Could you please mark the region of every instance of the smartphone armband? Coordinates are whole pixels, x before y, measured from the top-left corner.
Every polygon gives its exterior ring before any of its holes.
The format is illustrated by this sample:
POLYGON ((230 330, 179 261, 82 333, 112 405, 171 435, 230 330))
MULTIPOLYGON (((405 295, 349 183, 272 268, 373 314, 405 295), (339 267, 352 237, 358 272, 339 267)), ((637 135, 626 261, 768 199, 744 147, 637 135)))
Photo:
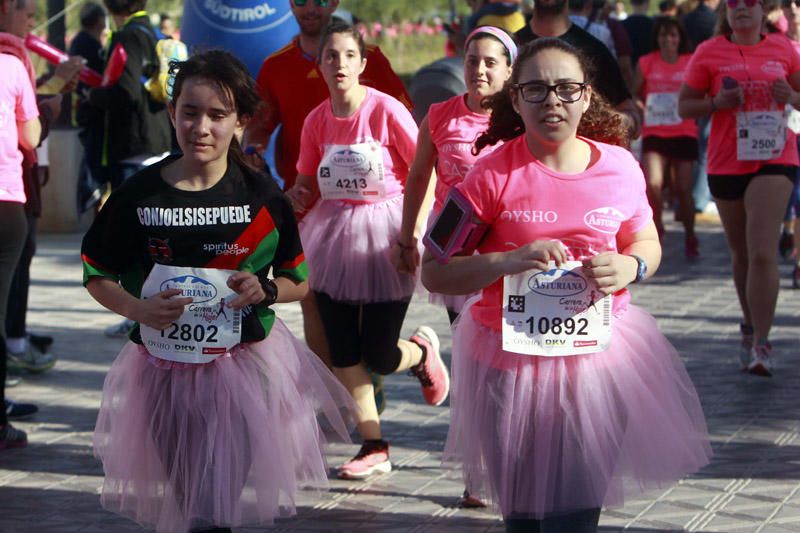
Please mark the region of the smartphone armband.
POLYGON ((455 188, 450 191, 443 207, 423 239, 424 245, 434 256, 438 262, 445 263, 451 257, 464 250, 470 250, 476 248, 488 227, 483 224, 475 224, 474 219, 474 209, 472 204, 455 188))

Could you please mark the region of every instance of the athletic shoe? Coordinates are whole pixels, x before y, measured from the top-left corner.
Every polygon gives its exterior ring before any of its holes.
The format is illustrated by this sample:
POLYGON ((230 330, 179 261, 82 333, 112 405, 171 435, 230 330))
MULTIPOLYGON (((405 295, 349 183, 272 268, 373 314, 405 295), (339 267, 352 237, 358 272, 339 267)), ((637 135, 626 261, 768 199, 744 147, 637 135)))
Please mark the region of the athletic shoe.
POLYGON ((699 249, 699 242, 696 236, 686 236, 685 241, 685 255, 686 259, 691 260, 695 259, 700 256, 699 249))
POLYGON ((29 418, 38 412, 38 408, 35 404, 18 403, 6 398, 5 401, 5 408, 8 419, 15 420, 19 420, 29 418))
POLYGON ((741 371, 747 371, 751 358, 751 353, 754 343, 754 334, 752 326, 744 324, 740 324, 741 342, 739 356, 741 371))
POLYGON ((422 361, 408 370, 420 381, 424 400, 430 405, 438 406, 442 404, 448 396, 450 385, 449 371, 441 358, 439 350, 440 343, 437 335, 430 327, 420 326, 408 340, 420 346, 424 353, 422 361))
POLYGON ((755 375, 767 377, 772 377, 772 367, 771 356, 772 348, 771 343, 767 342, 764 344, 755 345, 751 352, 751 360, 747 368, 748 372, 755 375))
POLYGON ((22 382, 22 378, 15 376, 13 376, 7 375, 5 379, 5 387, 7 388, 11 388, 17 386, 22 382))
POLYGON ((795 289, 800 289, 800 265, 796 265, 793 270, 792 275, 792 288, 795 289))
POLYGON ((472 509, 479 508, 485 508, 486 504, 478 498, 470 494, 470 493, 466 488, 458 501, 458 506, 462 508, 472 509))
POLYGON ((354 458, 347 462, 338 469, 337 476, 341 479, 347 479, 356 480, 365 479, 375 474, 391 472, 392 466, 389 457, 389 444, 385 441, 365 441, 359 451, 354 458))
POLYGON ((33 373, 42 373, 52 368, 56 363, 56 358, 53 354, 41 351, 31 343, 27 343, 26 351, 22 352, 14 352, 7 349, 7 368, 8 372, 18 372, 27 371, 33 373))
POLYGON ((104 335, 108 337, 115 338, 128 338, 131 331, 135 325, 135 322, 127 318, 115 325, 107 327, 104 331, 104 335))
POLYGON ((15 428, 10 424, 6 424, 4 427, 0 428, 0 449, 19 448, 27 446, 27 434, 23 431, 15 428))
POLYGON ((386 406, 386 402, 383 381, 383 376, 373 372, 369 372, 374 390, 374 397, 378 415, 382 414, 386 406))
POLYGON ((784 231, 781 235, 779 242, 779 254, 784 260, 788 260, 791 256, 794 249, 794 235, 790 233, 784 231))

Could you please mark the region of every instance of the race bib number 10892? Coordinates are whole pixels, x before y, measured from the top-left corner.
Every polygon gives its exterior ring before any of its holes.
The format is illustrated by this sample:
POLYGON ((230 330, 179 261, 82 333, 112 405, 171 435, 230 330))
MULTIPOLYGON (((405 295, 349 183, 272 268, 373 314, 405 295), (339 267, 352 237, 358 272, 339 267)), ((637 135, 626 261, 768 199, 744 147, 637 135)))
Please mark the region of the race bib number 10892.
POLYGON ((611 343, 612 303, 613 296, 600 293, 594 283, 583 275, 580 261, 568 261, 557 268, 552 261, 547 271, 533 270, 504 278, 502 336, 503 349, 508 352, 539 356, 564 356, 594 353, 606 350, 611 343))

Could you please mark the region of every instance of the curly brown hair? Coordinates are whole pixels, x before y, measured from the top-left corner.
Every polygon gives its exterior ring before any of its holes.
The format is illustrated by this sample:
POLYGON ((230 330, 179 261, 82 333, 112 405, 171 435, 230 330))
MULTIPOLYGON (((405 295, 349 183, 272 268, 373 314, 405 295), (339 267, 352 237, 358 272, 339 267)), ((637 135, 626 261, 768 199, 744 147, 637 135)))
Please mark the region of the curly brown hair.
MULTIPOLYGON (((472 151, 475 156, 485 147, 515 138, 525 133, 525 127, 521 118, 513 108, 511 94, 518 81, 523 64, 544 50, 559 50, 571 55, 578 60, 584 75, 584 80, 591 83, 595 69, 578 50, 569 44, 557 38, 540 38, 523 46, 514 65, 511 78, 507 81, 503 90, 485 99, 481 105, 486 109, 490 109, 492 113, 487 131, 478 137, 472 151)), ((629 132, 623 117, 611 107, 605 98, 596 92, 591 95, 590 105, 582 117, 576 134, 601 142, 627 147, 629 146, 629 132)))

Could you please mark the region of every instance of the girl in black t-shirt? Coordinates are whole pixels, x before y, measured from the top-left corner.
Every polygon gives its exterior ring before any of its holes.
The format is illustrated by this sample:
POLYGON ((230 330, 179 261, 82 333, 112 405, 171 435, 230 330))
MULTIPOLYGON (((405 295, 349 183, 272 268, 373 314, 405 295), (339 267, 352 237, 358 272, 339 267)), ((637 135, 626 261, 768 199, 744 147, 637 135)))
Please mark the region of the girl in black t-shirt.
POLYGON ((170 112, 182 153, 132 177, 110 198, 83 241, 85 284, 91 295, 104 306, 139 323, 107 375, 94 438, 95 452, 104 464, 105 480, 101 498, 104 507, 162 531, 192 531, 272 523, 274 517, 294 514, 294 495, 299 486, 327 487, 327 471, 321 447, 324 442, 316 416, 325 415, 331 430, 347 441, 347 427, 341 415, 352 403, 347 392, 314 354, 292 336, 270 307, 273 303, 297 301, 307 293, 307 270, 290 204, 272 181, 247 167, 235 136, 259 103, 245 66, 227 52, 211 51, 177 64, 170 112))

